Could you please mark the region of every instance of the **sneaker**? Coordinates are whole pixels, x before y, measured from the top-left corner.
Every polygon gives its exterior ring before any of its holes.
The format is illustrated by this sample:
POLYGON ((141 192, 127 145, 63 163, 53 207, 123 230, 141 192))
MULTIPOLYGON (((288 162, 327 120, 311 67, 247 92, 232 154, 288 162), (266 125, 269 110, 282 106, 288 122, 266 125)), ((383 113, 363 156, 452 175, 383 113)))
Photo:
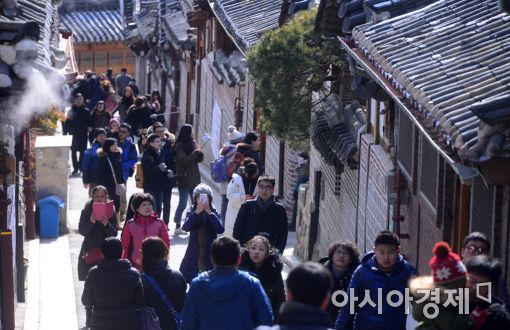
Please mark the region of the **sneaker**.
POLYGON ((184 235, 185 233, 180 227, 180 226, 176 228, 174 232, 174 235, 184 235))

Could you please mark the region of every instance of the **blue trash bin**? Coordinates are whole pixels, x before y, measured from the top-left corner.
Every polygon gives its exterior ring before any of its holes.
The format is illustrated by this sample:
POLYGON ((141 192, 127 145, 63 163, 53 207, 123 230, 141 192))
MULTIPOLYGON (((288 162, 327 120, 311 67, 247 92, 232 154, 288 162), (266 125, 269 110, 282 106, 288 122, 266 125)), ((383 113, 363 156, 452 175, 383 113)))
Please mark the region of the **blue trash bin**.
POLYGON ((40 233, 40 238, 58 238, 59 232, 59 213, 60 209, 64 208, 65 204, 63 200, 59 197, 55 195, 49 195, 38 200, 37 205, 39 209, 40 233))

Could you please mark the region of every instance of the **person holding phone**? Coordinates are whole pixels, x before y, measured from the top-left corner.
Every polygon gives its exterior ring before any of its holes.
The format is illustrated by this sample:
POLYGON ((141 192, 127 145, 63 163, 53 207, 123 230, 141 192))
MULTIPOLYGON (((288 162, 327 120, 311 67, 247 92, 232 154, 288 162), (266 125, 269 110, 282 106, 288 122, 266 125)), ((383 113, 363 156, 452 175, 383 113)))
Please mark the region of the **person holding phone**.
POLYGON ((212 269, 210 246, 216 238, 218 234, 222 234, 225 231, 218 212, 212 205, 212 191, 210 187, 204 184, 199 184, 193 191, 193 204, 188 212, 181 230, 190 233, 189 243, 179 269, 188 283, 201 272, 212 269))

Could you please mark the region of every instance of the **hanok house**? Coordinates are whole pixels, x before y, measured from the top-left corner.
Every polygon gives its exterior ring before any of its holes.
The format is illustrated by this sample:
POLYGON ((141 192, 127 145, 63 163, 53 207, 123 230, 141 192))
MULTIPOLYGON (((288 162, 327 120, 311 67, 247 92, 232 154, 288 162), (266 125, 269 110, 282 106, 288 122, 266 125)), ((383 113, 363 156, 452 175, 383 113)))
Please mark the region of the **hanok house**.
POLYGON ((89 70, 101 74, 105 74, 108 68, 112 68, 115 75, 120 73, 121 68, 127 68, 129 74, 135 73, 135 58, 131 51, 123 42, 124 38, 119 2, 118 0, 104 0, 100 1, 86 0, 64 0, 59 7, 59 11, 63 30, 71 32, 74 44, 74 50, 80 73, 89 70))
POLYGON ((24 260, 24 240, 35 238, 34 210, 33 192, 35 187, 30 159, 30 139, 28 127, 34 111, 43 111, 47 109, 32 109, 35 102, 27 105, 26 100, 32 96, 25 94, 35 91, 47 91, 47 86, 51 84, 57 89, 65 84, 65 77, 57 71, 63 69, 67 61, 64 52, 59 47, 59 19, 56 7, 51 0, 11 1, 0 1, 0 164, 0 262, 1 280, 0 329, 15 329, 15 310, 19 307, 17 302, 25 302, 25 277, 27 264, 24 260))
MULTIPOLYGON (((319 238, 323 227, 329 225, 339 233, 333 239, 354 239, 363 250, 370 250, 374 232, 388 228, 400 233, 404 253, 421 271, 425 271, 434 241, 447 240, 459 252, 463 237, 471 231, 483 231, 492 241, 492 254, 502 260, 508 276, 509 199, 508 174, 500 170, 508 161, 508 127, 507 113, 509 89, 506 74, 508 67, 508 49, 505 45, 510 39, 510 16, 500 11, 495 1, 450 1, 434 2, 421 9, 388 19, 395 7, 385 12, 376 6, 364 6, 363 12, 369 20, 380 21, 353 27, 352 37, 348 34, 340 39, 347 56, 355 94, 367 98, 367 131, 361 135, 357 193, 353 199, 358 207, 351 217, 339 216, 334 226, 329 219, 319 219, 319 238), (356 236, 344 228, 355 228, 356 236), (360 235, 365 231, 364 240, 360 235)), ((315 250, 323 253, 325 244, 316 244, 315 250)))
MULTIPOLYGON (((210 13, 202 23, 190 23, 197 31, 196 65, 193 69, 194 79, 191 96, 191 111, 198 138, 208 132, 212 138, 203 163, 208 167, 211 161, 218 156, 218 152, 227 138, 226 133, 228 126, 233 125, 244 133, 259 129, 259 109, 253 108, 253 102, 256 82, 250 77, 245 55, 247 51, 257 43, 265 32, 278 28, 281 22, 300 10, 309 9, 309 1, 287 1, 281 2, 270 0, 249 1, 239 0, 208 1, 208 9, 210 13)), ((297 161, 297 152, 291 149, 285 142, 270 134, 261 134, 262 140, 260 153, 266 172, 276 178, 276 193, 288 210, 289 220, 291 216, 293 202, 292 195, 296 174, 294 173, 297 161)), ((183 107, 181 101, 181 112, 183 107)))

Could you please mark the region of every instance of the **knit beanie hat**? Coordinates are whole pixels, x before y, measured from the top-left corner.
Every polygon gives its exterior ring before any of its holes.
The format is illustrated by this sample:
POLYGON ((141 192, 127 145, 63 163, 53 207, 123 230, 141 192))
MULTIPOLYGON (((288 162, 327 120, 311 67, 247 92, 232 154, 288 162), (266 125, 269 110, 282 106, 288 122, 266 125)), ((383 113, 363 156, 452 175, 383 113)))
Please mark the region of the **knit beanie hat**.
POLYGON ((229 126, 228 128, 228 132, 227 134, 229 142, 233 143, 234 144, 241 142, 244 138, 244 134, 243 134, 237 130, 236 130, 234 126, 229 126))
POLYGON ((204 193, 208 195, 210 200, 212 201, 213 196, 211 188, 205 184, 201 183, 202 184, 197 185, 195 189, 193 191, 193 202, 195 201, 197 196, 200 194, 204 193))
POLYGON ((107 135, 106 130, 103 128, 96 128, 94 131, 94 138, 97 138, 97 136, 102 134, 107 135))
POLYGON ((111 126, 112 122, 116 122, 119 126, 120 124, 120 123, 118 119, 116 118, 111 118, 109 122, 110 127, 111 126))
POLYGON ((434 255, 429 262, 429 266, 431 267, 433 280, 436 285, 445 286, 449 286, 452 284, 466 280, 466 269, 459 256, 452 251, 448 243, 442 241, 436 243, 433 249, 433 253, 434 255))
POLYGON ((150 194, 144 193, 143 194, 139 194, 134 197, 131 203, 134 210, 136 211, 139 207, 144 201, 148 201, 152 203, 153 207, 154 206, 154 202, 153 198, 150 194))

